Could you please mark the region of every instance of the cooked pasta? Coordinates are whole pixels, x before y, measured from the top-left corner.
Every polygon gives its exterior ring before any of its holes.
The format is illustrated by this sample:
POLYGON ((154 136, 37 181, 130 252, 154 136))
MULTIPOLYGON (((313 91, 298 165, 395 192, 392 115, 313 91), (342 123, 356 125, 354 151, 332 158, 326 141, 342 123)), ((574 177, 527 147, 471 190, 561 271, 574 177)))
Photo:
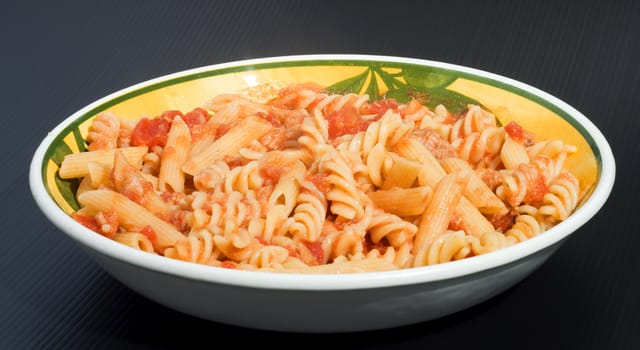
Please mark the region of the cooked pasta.
POLYGON ((349 273, 408 268, 443 263, 493 252, 532 238, 565 219, 575 210, 580 192, 579 182, 563 165, 576 149, 560 140, 538 140, 514 121, 502 127, 493 113, 473 104, 457 116, 441 104, 432 109, 414 99, 404 104, 390 98, 372 102, 368 95, 330 93, 314 83, 285 87, 270 101, 256 101, 242 95, 226 94, 215 96, 190 112, 168 111, 154 118, 126 119, 107 110, 94 118, 87 131, 87 152, 68 155, 60 166, 61 179, 82 178, 76 195, 82 208, 72 215, 77 221, 100 234, 135 249, 173 259, 224 268, 295 273, 349 273))

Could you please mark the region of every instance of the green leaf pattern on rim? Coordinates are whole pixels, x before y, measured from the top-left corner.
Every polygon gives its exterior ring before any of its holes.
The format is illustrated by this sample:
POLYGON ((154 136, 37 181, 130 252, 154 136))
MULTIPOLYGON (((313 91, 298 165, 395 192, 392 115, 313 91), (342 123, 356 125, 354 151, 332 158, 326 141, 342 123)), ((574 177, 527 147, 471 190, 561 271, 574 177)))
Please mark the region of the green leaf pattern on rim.
POLYGON ((400 65, 394 68, 376 64, 372 64, 361 73, 357 75, 343 80, 329 86, 328 90, 333 93, 343 94, 348 93, 367 93, 372 101, 387 98, 392 98, 404 104, 413 98, 432 109, 442 103, 451 113, 461 113, 466 109, 468 104, 475 104, 483 106, 477 101, 446 88, 459 77, 450 71, 439 70, 435 68, 429 69, 414 67, 410 65, 400 65), (380 94, 379 80, 386 86, 386 93, 380 94), (392 73, 388 70, 399 70, 398 72, 392 73))

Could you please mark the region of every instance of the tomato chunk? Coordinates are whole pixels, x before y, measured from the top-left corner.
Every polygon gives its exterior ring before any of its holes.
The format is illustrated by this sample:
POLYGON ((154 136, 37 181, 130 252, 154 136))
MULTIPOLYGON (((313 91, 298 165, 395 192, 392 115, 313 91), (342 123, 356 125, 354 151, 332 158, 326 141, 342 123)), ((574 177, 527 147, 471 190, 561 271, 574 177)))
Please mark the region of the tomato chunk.
POLYGON ((520 143, 522 143, 524 139, 524 131, 522 127, 517 123, 514 121, 510 121, 504 128, 507 134, 514 140, 520 143))
POLYGON ((182 117, 185 122, 191 131, 195 126, 205 124, 209 116, 207 111, 201 108, 196 108, 182 117))
POLYGON ((76 212, 71 215, 73 219, 77 221, 79 223, 95 232, 99 232, 99 226, 95 218, 91 216, 80 214, 76 212))
POLYGON ((339 110, 329 114, 326 118, 328 122, 328 130, 329 138, 332 139, 348 134, 354 134, 360 131, 366 130, 370 123, 371 123, 377 119, 374 118, 366 120, 361 119, 359 114, 355 107, 351 106, 345 106, 339 110))
POLYGON ((222 261, 220 266, 223 268, 234 269, 238 268, 237 267, 237 264, 234 262, 230 260, 224 260, 226 261, 222 261))
POLYGON ((166 143, 167 135, 170 129, 170 121, 165 118, 161 117, 151 119, 144 117, 136 124, 131 137, 131 142, 133 146, 146 146, 150 147, 159 146, 163 147, 166 143))
POLYGON ((151 226, 147 225, 140 231, 140 233, 146 236, 151 242, 155 242, 157 238, 157 234, 156 233, 151 226))
POLYGON ((383 116, 389 109, 393 110, 397 110, 398 103, 395 99, 389 98, 384 99, 376 101, 370 104, 366 105, 363 109, 363 113, 368 114, 375 114, 379 118, 383 116))
POLYGON ((313 255, 315 259, 318 264, 322 264, 323 263, 324 253, 321 242, 304 242, 304 244, 309 250, 313 255))

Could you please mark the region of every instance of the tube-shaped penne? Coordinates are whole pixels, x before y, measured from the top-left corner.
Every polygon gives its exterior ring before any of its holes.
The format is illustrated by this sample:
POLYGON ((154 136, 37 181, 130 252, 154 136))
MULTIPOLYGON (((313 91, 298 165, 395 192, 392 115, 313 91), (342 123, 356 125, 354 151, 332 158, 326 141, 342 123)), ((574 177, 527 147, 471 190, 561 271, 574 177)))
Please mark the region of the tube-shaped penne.
POLYGON ((447 230, 448 225, 461 198, 468 176, 468 171, 455 172, 444 177, 438 183, 434 190, 434 193, 420 221, 414 242, 414 256, 415 254, 414 266, 423 266, 427 264, 426 260, 429 246, 437 237, 447 230))
POLYGON ((136 229, 141 229, 150 226, 155 236, 151 241, 156 252, 161 252, 166 248, 174 245, 180 240, 185 237, 172 225, 157 217, 152 213, 143 207, 137 204, 121 194, 110 190, 95 190, 85 192, 78 196, 78 201, 83 207, 87 207, 91 210, 106 212, 112 210, 117 214, 121 225, 129 230, 136 229))
POLYGON ((529 163, 530 160, 526 150, 523 144, 512 139, 511 137, 507 136, 503 145, 500 153, 500 157, 506 169, 512 169, 516 168, 520 164, 525 163, 529 163))
POLYGON ((484 182, 477 173, 473 172, 471 167, 468 162, 458 158, 447 158, 442 160, 443 167, 450 173, 455 171, 466 170, 470 170, 469 180, 464 193, 466 198, 482 213, 487 214, 493 214, 504 215, 508 210, 505 205, 491 190, 484 182))
POLYGON ((153 252, 154 250, 153 244, 151 242, 148 237, 140 233, 134 232, 125 232, 121 233, 118 233, 112 238, 116 241, 133 248, 136 249, 147 252, 153 252))
POLYGON ((367 193, 368 196, 378 208, 382 209, 387 212, 403 217, 414 216, 421 215, 426 208, 432 193, 432 189, 427 186, 422 186, 407 189, 395 188, 387 190, 380 190, 367 193))
POLYGON ((408 188, 413 186, 419 174, 422 167, 421 163, 417 161, 411 160, 398 156, 393 153, 390 153, 393 160, 393 164, 389 170, 381 187, 383 189, 389 189, 393 187, 408 188))
POLYGON ((104 150, 76 153, 66 155, 61 164, 59 171, 59 176, 64 179, 83 177, 89 175, 88 163, 95 162, 103 164, 109 167, 109 168, 113 166, 114 153, 119 150, 127 159, 130 164, 140 165, 142 161, 142 157, 147 153, 149 147, 143 146, 137 147, 127 147, 108 150, 104 150))
POLYGON ((419 179, 420 185, 426 185, 434 187, 446 173, 438 161, 428 149, 416 138, 406 138, 399 141, 396 145, 394 149, 396 153, 405 158, 422 163, 422 168, 419 175, 419 179))
POLYGON ((143 174, 128 162, 121 152, 116 152, 114 156, 114 163, 111 175, 114 186, 118 192, 125 194, 133 201, 141 205, 154 214, 164 218, 168 218, 175 209, 175 207, 163 201, 159 194, 155 192, 153 184, 145 178, 143 174))
POLYGON ((272 127, 270 123, 257 117, 248 117, 243 119, 234 127, 199 153, 196 154, 182 166, 182 170, 187 174, 194 175, 208 165, 228 155, 234 154, 240 149, 249 145, 253 140, 261 137, 269 131, 272 127))
MULTIPOLYGON (((446 174, 445 170, 427 148, 417 139, 406 139, 399 142, 396 146, 396 151, 401 155, 411 159, 420 161, 424 164, 419 176, 419 182, 434 187, 446 174)), ((476 235, 495 230, 493 226, 466 197, 462 197, 458 202, 462 204, 462 208, 456 210, 456 214, 462 222, 463 226, 470 230, 470 233, 476 235)), ((464 195, 470 197, 474 196, 474 192, 468 192, 474 189, 466 185, 464 195)), ((469 180, 473 174, 468 174, 469 180)), ((468 171, 469 167, 464 169, 468 171)))
POLYGON ((108 184, 110 181, 111 167, 102 163, 96 162, 89 162, 87 165, 88 173, 89 171, 88 177, 93 188, 97 188, 101 185, 108 184))
POLYGON ((171 190, 175 192, 184 192, 184 187, 185 175, 181 168, 182 164, 185 163, 190 154, 191 142, 191 136, 189 128, 185 122, 178 116, 173 119, 173 121, 167 137, 167 141, 161 157, 161 164, 158 177, 158 186, 161 191, 171 190))

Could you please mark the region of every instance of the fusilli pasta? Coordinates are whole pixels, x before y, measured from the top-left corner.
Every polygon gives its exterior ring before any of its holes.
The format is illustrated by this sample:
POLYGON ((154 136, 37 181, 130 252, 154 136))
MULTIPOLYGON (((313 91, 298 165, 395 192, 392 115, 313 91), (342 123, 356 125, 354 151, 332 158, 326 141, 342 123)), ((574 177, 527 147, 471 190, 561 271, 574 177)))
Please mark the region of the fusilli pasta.
POLYGON ((81 209, 72 215, 80 223, 129 247, 179 260, 227 268, 278 272, 341 273, 405 268, 444 263, 496 251, 531 238, 567 218, 575 209, 580 195, 580 183, 563 165, 576 148, 559 140, 539 140, 514 122, 502 127, 493 113, 473 104, 457 116, 440 104, 433 110, 414 99, 404 103, 389 99, 371 102, 368 95, 330 93, 314 83, 284 87, 273 100, 259 102, 237 94, 217 95, 192 112, 168 111, 157 117, 130 121, 107 111, 96 116, 88 130, 86 156, 64 158, 60 174, 63 178, 84 177, 77 194, 81 209), (126 210, 99 201, 106 196, 126 206, 126 210), (173 124, 181 138, 166 138, 173 124), (181 157, 170 156, 184 143, 181 157), (139 157, 125 150, 138 146, 139 157), (150 222, 146 227, 140 217, 150 222))

